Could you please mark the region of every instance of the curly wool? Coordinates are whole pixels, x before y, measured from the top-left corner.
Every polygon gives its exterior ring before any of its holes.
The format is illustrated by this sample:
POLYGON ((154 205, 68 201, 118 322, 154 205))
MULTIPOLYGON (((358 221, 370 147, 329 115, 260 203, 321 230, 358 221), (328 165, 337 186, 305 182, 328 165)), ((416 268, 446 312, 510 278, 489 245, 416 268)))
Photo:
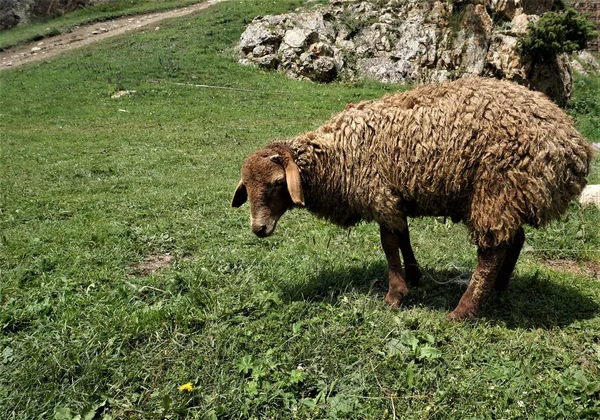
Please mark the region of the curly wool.
POLYGON ((392 229, 403 229, 406 217, 445 216, 466 223, 476 244, 484 248, 510 243, 522 224, 542 226, 566 211, 569 201, 579 195, 585 185, 593 152, 591 147, 575 129, 570 118, 544 95, 507 81, 474 77, 416 89, 350 105, 318 129, 279 144, 290 148, 300 170, 307 208, 317 215, 343 226, 350 226, 362 220, 376 221, 392 229))

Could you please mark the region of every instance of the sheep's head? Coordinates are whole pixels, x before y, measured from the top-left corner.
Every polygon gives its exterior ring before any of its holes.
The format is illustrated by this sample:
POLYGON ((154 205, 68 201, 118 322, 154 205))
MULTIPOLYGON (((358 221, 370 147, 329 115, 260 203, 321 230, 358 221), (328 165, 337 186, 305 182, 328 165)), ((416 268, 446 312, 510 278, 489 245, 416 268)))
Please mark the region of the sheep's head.
POLYGON ((241 172, 241 179, 234 194, 232 201, 232 207, 239 207, 249 199, 251 216, 250 221, 252 230, 258 237, 266 237, 273 233, 278 220, 287 210, 295 205, 304 206, 304 199, 299 170, 293 159, 291 152, 285 146, 278 144, 273 144, 249 156, 244 162, 241 172))

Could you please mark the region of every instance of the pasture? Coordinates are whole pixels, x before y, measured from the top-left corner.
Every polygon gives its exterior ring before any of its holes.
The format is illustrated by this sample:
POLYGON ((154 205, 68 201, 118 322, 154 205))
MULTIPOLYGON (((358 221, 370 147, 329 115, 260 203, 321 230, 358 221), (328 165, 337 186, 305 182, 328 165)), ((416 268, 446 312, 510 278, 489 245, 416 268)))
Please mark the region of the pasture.
MULTIPOLYGON (((256 16, 289 11, 304 4, 299 0, 225 2, 192 16, 161 23, 160 30, 113 38, 45 62, 0 72, 0 419, 149 418, 371 418, 375 419, 510 418, 599 418, 600 406, 600 210, 573 204, 565 217, 542 230, 527 229, 526 244, 508 293, 490 296, 478 320, 457 324, 445 319, 459 299, 477 259, 464 227, 442 219, 410 220, 413 246, 425 277, 398 311, 383 305, 387 284, 385 257, 379 243, 378 226, 366 223, 344 231, 297 209, 283 216, 273 237, 261 240, 249 232, 247 206, 235 210, 229 206, 243 158, 269 141, 316 128, 348 103, 407 88, 368 82, 320 85, 237 65, 232 49, 245 25, 256 16), (136 92, 116 99, 110 96, 123 89, 136 92)), ((578 79, 569 112, 589 141, 600 142, 600 77, 578 79)), ((600 158, 596 155, 590 182, 600 183, 600 158)))

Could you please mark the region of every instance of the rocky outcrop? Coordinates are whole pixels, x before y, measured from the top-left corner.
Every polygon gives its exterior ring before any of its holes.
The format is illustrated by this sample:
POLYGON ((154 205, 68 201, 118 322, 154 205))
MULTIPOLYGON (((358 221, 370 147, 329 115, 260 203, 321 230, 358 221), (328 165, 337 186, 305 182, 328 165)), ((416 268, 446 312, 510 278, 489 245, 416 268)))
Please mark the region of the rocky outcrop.
POLYGON ((43 20, 56 17, 79 8, 94 4, 107 2, 110 0, 0 0, 0 30, 9 29, 20 24, 28 23, 31 18, 39 19, 43 20))
POLYGON ((588 76, 591 74, 596 74, 600 73, 600 63, 589 51, 583 50, 585 51, 580 51, 572 55, 571 60, 571 65, 573 70, 578 73, 584 76, 588 76))
POLYGON ((257 17, 246 29, 241 38, 238 48, 241 64, 255 64, 264 68, 280 70, 295 78, 326 82, 339 78, 369 78, 391 83, 409 83, 413 84, 437 82, 469 75, 480 75, 507 78, 545 92, 559 104, 564 105, 570 96, 572 81, 570 63, 566 56, 558 56, 541 62, 519 55, 518 38, 527 32, 529 23, 535 21, 540 14, 551 9, 554 0, 451 0, 444 1, 392 0, 380 1, 332 0, 328 6, 321 6, 305 12, 271 16, 257 17))

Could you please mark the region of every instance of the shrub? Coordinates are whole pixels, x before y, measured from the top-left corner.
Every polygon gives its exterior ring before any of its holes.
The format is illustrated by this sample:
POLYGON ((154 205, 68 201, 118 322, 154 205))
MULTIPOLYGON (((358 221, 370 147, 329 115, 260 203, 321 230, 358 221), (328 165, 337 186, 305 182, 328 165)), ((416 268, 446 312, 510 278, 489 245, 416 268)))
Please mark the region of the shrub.
POLYGON ((569 53, 584 49, 588 41, 592 40, 595 36, 595 25, 585 17, 579 14, 573 8, 569 8, 561 12, 547 12, 543 14, 537 22, 529 25, 529 33, 520 40, 520 48, 523 53, 535 56, 551 56, 562 53, 569 53))

